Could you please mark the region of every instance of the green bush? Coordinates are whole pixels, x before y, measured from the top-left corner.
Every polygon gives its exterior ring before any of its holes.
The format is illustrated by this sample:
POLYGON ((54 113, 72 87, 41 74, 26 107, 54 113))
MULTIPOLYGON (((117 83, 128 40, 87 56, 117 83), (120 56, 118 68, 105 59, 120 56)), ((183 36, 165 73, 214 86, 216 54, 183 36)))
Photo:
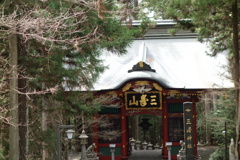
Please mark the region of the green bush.
POLYGON ((209 160, 224 160, 225 158, 225 150, 223 148, 219 147, 215 152, 211 154, 209 160))
POLYGON ((3 152, 4 151, 0 150, 0 160, 6 160, 4 157, 3 152))

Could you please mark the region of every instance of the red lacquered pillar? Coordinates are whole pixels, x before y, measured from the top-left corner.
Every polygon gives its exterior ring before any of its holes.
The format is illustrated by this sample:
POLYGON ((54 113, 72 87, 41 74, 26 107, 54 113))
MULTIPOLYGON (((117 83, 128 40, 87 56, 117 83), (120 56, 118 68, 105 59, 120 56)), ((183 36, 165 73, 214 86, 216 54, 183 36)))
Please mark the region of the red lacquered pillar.
POLYGON ((168 152, 165 144, 166 144, 167 141, 168 143, 168 119, 167 108, 167 104, 165 100, 163 103, 163 109, 162 120, 163 126, 162 124, 163 128, 163 139, 162 144, 163 142, 162 146, 163 144, 163 153, 162 151, 163 155, 162 154, 163 158, 166 158, 164 159, 168 158, 168 152))
POLYGON ((128 138, 126 130, 127 130, 127 124, 126 117, 124 113, 125 113, 125 108, 123 105, 121 108, 121 132, 122 148, 122 153, 121 160, 126 160, 128 159, 127 154, 128 150, 127 145, 128 138))

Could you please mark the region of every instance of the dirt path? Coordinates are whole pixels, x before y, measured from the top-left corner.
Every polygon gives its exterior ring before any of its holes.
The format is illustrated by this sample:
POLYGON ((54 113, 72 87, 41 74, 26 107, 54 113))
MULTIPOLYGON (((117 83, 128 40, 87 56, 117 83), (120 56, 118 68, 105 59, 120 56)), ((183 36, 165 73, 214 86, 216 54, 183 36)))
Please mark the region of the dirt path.
MULTIPOLYGON (((130 155, 128 160, 161 160, 162 154, 161 156, 162 152, 161 150, 149 150, 143 151, 145 150, 142 150, 138 151, 134 151, 131 156, 130 155)), ((209 160, 210 155, 217 149, 217 146, 204 146, 202 147, 198 147, 198 155, 201 155, 202 159, 200 160, 209 160)), ((80 153, 77 154, 72 156, 71 160, 79 160, 80 158, 80 153)))
POLYGON ((137 151, 137 150, 133 152, 131 156, 130 155, 128 160, 161 160, 161 155, 162 151, 160 150, 141 150, 137 151))

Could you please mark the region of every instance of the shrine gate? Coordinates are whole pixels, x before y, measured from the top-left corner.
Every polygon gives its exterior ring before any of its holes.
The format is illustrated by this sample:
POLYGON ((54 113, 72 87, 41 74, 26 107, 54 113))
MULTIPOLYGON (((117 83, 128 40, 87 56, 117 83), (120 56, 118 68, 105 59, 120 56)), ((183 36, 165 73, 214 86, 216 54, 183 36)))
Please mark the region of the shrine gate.
POLYGON ((116 89, 98 91, 97 95, 109 95, 114 97, 114 103, 119 105, 118 107, 109 105, 103 106, 100 112, 95 116, 99 118, 104 116, 108 117, 113 125, 109 128, 103 127, 97 124, 93 127, 96 134, 101 132, 107 134, 114 130, 120 131, 116 134, 103 137, 97 134, 96 135, 93 140, 97 147, 96 150, 101 160, 111 160, 111 154, 109 146, 111 144, 116 144, 115 153, 115 160, 127 160, 130 153, 130 143, 129 139, 131 138, 129 132, 129 117, 136 115, 157 115, 162 117, 162 124, 161 128, 162 140, 162 155, 163 159, 168 159, 168 152, 166 146, 166 142, 172 142, 171 158, 176 160, 178 152, 181 147, 180 140, 191 141, 187 147, 194 149, 194 155, 197 156, 197 138, 196 115, 197 117, 196 108, 196 102, 198 102, 200 97, 204 93, 204 89, 169 88, 165 83, 165 82, 157 78, 155 70, 145 63, 140 61, 130 70, 127 72, 143 72, 153 75, 150 77, 143 77, 145 78, 138 77, 129 79, 123 83, 122 81, 116 89), (187 121, 183 121, 184 116, 183 105, 184 102, 191 102, 192 105, 185 111, 191 112, 192 117, 188 118, 187 121), (193 126, 188 128, 188 132, 194 136, 184 139, 184 123, 190 124, 193 126))

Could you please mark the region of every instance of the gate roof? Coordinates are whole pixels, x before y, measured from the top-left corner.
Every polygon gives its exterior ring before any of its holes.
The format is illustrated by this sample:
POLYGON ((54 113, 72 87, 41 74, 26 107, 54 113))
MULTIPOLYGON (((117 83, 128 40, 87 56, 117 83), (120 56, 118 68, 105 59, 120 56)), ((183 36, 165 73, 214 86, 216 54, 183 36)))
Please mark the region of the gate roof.
MULTIPOLYGON (((168 28, 174 28, 176 24, 173 20, 161 20, 156 22, 156 27, 148 30, 148 32, 140 39, 136 39, 127 49, 127 54, 121 55, 117 55, 104 50, 100 58, 104 60, 104 65, 109 66, 99 78, 92 90, 109 90, 116 89, 129 80, 134 79, 145 79, 154 80, 160 83, 164 87, 168 88, 202 89, 225 88, 233 87, 232 81, 225 77, 230 77, 228 73, 228 56, 227 52, 218 53, 216 57, 211 57, 206 53, 211 53, 207 45, 198 41, 197 38, 197 34, 184 30, 180 30, 172 37, 168 32, 168 28), (136 64, 141 61, 142 61, 151 66, 156 72, 148 71, 141 71, 127 72, 136 64)), ((140 22, 138 21, 133 22, 133 26, 139 26, 140 22)), ((66 90, 70 90, 67 86, 66 90)), ((80 90, 76 88, 73 90, 80 90)))
POLYGON ((207 56, 208 49, 207 45, 199 42, 196 38, 190 37, 182 38, 178 37, 166 38, 135 40, 127 50, 127 54, 121 56, 112 54, 105 51, 100 59, 104 59, 104 64, 109 67, 100 77, 98 81, 94 86, 94 90, 102 90, 115 89, 122 84, 131 79, 144 78, 157 81, 165 87, 170 88, 202 89, 217 88, 227 88, 232 87, 232 82, 226 78, 227 74, 227 68, 228 64, 226 52, 220 53, 215 57, 207 56), (156 70, 156 72, 146 71, 142 71, 128 72, 137 62, 142 61, 150 65, 152 69, 156 70))

